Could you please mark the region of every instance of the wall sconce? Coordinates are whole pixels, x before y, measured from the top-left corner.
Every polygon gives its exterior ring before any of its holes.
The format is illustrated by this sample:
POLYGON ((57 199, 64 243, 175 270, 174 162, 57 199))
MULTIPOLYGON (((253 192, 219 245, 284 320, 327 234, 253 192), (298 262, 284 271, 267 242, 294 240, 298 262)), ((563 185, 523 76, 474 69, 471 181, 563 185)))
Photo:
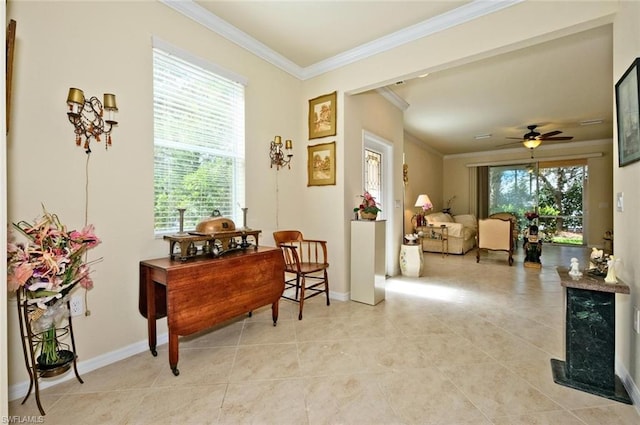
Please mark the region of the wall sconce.
POLYGON ((94 96, 89 99, 85 99, 83 91, 76 88, 70 88, 68 93, 67 102, 69 109, 67 113, 69 121, 74 125, 76 137, 76 145, 80 147, 82 134, 85 136, 84 148, 89 155, 90 151, 90 139, 93 137, 98 143, 102 134, 106 135, 105 149, 111 146, 112 142, 110 134, 113 126, 119 124, 113 119, 117 110, 115 94, 104 93, 104 104, 94 96), (107 118, 103 119, 104 110, 107 112, 107 118))
POLYGON ((274 140, 270 142, 270 153, 269 153, 271 164, 270 169, 275 165, 278 171, 282 167, 287 166, 290 170, 290 162, 293 156, 292 149, 292 140, 285 140, 284 151, 282 141, 280 136, 275 136, 274 140))

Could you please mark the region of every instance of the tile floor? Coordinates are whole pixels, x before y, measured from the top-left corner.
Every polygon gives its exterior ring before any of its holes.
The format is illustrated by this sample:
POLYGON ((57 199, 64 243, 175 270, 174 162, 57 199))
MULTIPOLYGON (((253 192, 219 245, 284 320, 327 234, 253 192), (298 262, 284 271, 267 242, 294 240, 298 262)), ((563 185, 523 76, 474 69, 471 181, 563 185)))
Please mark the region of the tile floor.
MULTIPOLYGON (((388 280, 386 300, 376 306, 335 301, 327 308, 319 296, 306 303, 303 321, 296 320, 296 306, 288 301, 281 301, 279 325, 272 327, 269 308, 254 312, 251 318, 241 317, 211 331, 181 340, 178 378, 170 372, 166 346, 159 347, 158 358, 146 352, 84 375, 84 385, 74 379, 41 391, 46 424, 354 424, 512 425, 521 424, 553 425, 640 424, 640 416, 634 407, 553 384, 549 358, 563 358, 563 295, 554 266, 569 264, 570 257, 578 256, 585 265, 585 250, 544 246, 542 270, 524 268, 520 251, 512 268, 507 266, 505 253, 491 253, 476 264, 473 251, 464 256, 425 254, 425 276, 421 278, 396 277, 388 280)), ((39 414, 33 396, 22 406, 19 399, 10 403, 11 415, 30 416, 39 414)))

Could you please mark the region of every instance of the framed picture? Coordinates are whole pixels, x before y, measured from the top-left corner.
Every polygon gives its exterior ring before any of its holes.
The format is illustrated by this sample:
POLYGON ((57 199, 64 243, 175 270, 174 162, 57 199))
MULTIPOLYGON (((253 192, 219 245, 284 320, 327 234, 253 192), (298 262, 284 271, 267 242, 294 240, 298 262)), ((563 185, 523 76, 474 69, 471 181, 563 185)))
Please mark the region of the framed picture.
POLYGON ((321 144, 308 146, 308 186, 336 185, 335 142, 321 144))
POLYGON ((639 105, 640 93, 638 82, 640 74, 640 58, 636 58, 632 64, 626 71, 615 86, 617 117, 619 166, 622 167, 634 162, 640 160, 640 109, 639 105))
POLYGON ((323 137, 336 135, 336 92, 318 97, 309 100, 309 139, 321 138, 323 137))

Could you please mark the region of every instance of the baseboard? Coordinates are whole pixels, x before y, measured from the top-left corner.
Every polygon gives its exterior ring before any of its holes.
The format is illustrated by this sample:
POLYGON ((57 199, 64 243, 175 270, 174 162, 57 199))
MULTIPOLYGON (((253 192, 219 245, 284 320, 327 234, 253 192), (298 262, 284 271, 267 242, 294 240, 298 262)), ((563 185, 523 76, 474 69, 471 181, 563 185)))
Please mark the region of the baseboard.
MULTIPOLYGON (((80 361, 77 365, 80 376, 84 374, 140 353, 149 349, 148 339, 146 339, 111 352, 103 354, 85 361, 80 361)), ((26 395, 29 388, 29 380, 15 384, 9 387, 9 401, 22 398, 26 395)), ((44 378, 39 381, 39 386, 41 390, 75 378, 74 372, 70 371, 60 377, 52 378, 44 378)), ((164 333, 157 336, 157 345, 159 346, 168 343, 168 333, 164 333)))
POLYGON ((615 371, 618 376, 621 380, 631 399, 635 408, 640 416, 640 390, 637 384, 635 383, 623 364, 616 358, 615 361, 615 371))
POLYGON ((329 290, 329 295, 330 299, 335 299, 339 301, 349 301, 350 297, 350 293, 342 293, 336 292, 329 290))

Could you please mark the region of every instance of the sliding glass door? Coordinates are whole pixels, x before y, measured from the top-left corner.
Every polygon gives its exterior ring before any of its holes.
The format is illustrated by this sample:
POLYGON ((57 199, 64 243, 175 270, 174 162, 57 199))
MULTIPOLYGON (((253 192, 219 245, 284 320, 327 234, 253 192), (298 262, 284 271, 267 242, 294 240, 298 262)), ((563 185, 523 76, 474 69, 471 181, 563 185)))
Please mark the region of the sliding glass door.
POLYGON ((524 216, 527 211, 535 211, 538 204, 538 181, 536 177, 537 172, 535 164, 517 164, 519 165, 495 166, 489 167, 488 180, 489 178, 489 192, 488 213, 491 214, 499 212, 509 212, 514 213, 519 220, 519 226, 522 230, 528 224, 524 216))
POLYGON ((584 231, 584 201, 585 187, 587 180, 587 172, 586 159, 577 161, 558 163, 539 163, 539 180, 540 184, 539 199, 539 224, 549 241, 557 243, 584 245, 583 235, 584 231))
POLYGON ((512 212, 519 218, 519 229, 525 229, 529 224, 524 214, 529 211, 536 211, 539 215, 537 222, 547 242, 575 244, 583 245, 584 219, 584 196, 587 179, 587 169, 586 160, 573 160, 560 162, 548 162, 488 167, 488 213, 505 212, 512 212))

